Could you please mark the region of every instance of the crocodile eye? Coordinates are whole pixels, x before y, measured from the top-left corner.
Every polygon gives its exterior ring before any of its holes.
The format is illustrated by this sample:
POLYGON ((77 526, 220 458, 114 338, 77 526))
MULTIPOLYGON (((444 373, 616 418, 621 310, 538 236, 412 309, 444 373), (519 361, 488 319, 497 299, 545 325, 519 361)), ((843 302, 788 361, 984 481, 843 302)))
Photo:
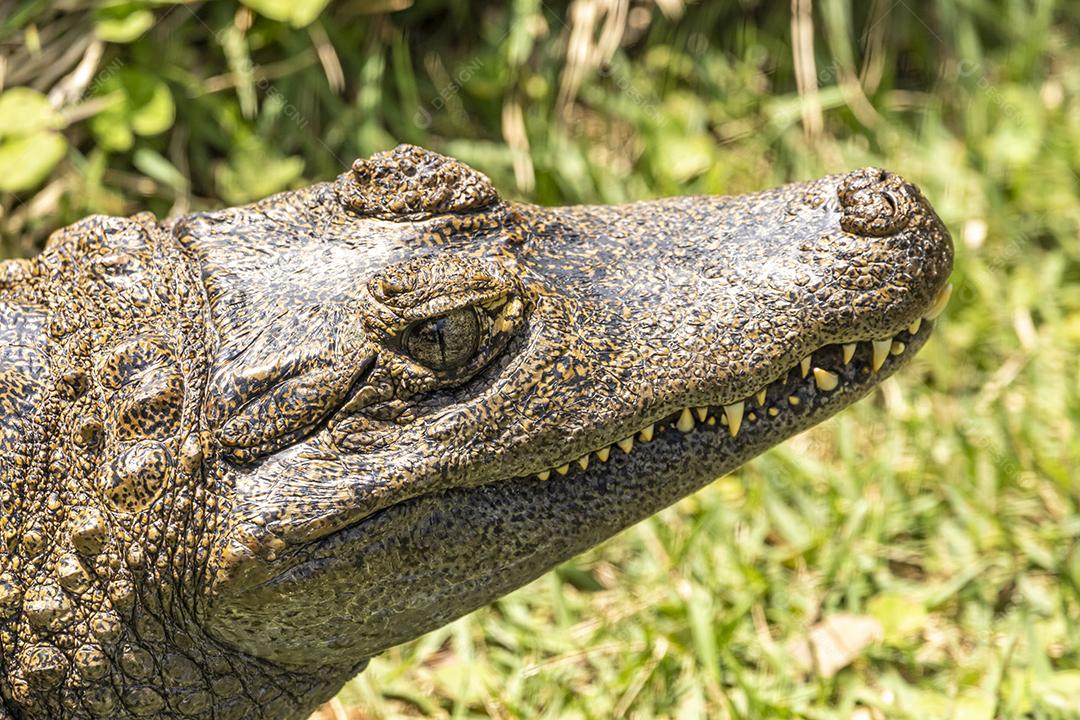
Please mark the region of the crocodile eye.
POLYGON ((472 307, 464 307, 443 315, 418 321, 408 328, 404 337, 404 348, 416 361, 434 370, 453 370, 467 363, 476 353, 480 337, 480 328, 476 312, 472 307))

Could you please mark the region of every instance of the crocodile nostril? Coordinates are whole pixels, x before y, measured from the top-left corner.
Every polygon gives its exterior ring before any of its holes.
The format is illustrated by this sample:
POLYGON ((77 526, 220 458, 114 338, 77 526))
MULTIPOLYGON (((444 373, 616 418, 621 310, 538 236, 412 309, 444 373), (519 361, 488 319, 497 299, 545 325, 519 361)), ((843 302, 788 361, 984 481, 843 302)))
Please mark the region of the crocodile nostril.
POLYGON ((881 195, 889 207, 889 215, 895 216, 899 210, 897 201, 891 192, 885 192, 881 195))
POLYGON ((880 237, 893 234, 905 228, 915 214, 917 201, 907 189, 905 181, 898 176, 878 168, 867 168, 849 173, 841 182, 837 190, 842 213, 840 224, 844 231, 863 236, 880 237))

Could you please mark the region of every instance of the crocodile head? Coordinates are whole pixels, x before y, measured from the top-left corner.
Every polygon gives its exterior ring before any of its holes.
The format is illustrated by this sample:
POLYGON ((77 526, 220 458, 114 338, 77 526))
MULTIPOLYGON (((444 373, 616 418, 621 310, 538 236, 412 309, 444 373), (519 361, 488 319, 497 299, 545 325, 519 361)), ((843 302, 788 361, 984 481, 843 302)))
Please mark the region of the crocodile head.
POLYGON ((288 667, 335 667, 345 676, 367 658, 483 605, 702 486, 784 439, 846 407, 904 364, 925 342, 948 296, 952 251, 950 236, 917 187, 886 171, 870 168, 738 197, 684 197, 619 206, 546 208, 501 200, 485 176, 451 159, 407 145, 357 163, 336 181, 239 208, 184 218, 173 229, 202 269, 215 345, 204 410, 210 449, 206 465, 218 488, 228 488, 199 607, 201 621, 218 642, 288 667))

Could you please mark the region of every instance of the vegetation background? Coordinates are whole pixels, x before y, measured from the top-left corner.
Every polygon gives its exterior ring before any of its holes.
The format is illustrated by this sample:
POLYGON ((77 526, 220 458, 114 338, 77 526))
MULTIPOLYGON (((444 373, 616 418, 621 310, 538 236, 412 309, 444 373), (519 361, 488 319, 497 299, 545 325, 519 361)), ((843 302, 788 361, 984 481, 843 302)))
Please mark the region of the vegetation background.
POLYGON ((353 159, 407 140, 458 157, 486 172, 510 195, 543 203, 612 202, 679 193, 736 193, 868 164, 886 165, 919 183, 956 236, 955 296, 937 334, 911 367, 854 408, 483 611, 373 660, 371 668, 319 713, 322 718, 948 718, 1080 718, 1080 191, 1080 3, 1063 0, 746 0, 719 2, 672 0, 516 0, 499 4, 462 0, 260 0, 201 2, 0 0, 0 235, 4 254, 31 254, 51 230, 89 213, 178 213, 239 203, 337 174, 353 159))

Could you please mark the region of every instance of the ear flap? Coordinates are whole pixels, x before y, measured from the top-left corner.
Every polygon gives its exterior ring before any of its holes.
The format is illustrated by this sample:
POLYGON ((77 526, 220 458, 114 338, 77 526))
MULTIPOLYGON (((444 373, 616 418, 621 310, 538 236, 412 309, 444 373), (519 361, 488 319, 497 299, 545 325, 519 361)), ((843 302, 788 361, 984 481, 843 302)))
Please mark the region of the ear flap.
POLYGON ((340 176, 337 185, 339 196, 347 207, 361 215, 396 221, 414 221, 441 214, 466 212, 494 204, 499 198, 490 181, 485 175, 456 160, 416 146, 403 144, 390 151, 377 153, 368 158, 355 161, 350 172, 340 176))

